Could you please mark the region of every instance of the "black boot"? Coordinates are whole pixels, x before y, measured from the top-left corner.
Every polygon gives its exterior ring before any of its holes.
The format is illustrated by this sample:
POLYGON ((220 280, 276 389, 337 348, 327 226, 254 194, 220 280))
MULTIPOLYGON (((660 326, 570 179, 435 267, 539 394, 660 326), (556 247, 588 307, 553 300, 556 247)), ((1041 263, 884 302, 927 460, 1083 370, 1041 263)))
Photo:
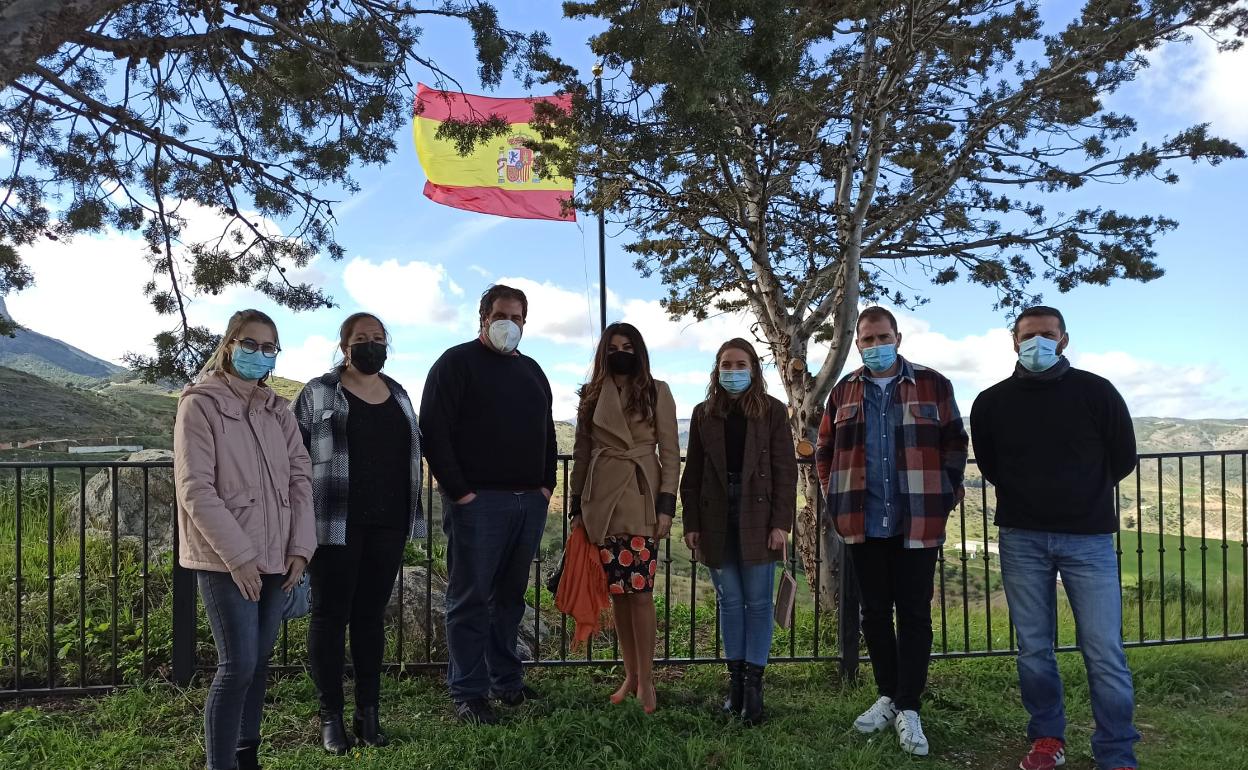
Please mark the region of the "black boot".
POLYGON ((388 745, 388 738, 380 729, 378 710, 377 706, 363 707, 357 707, 353 719, 354 731, 357 739, 363 744, 374 747, 383 747, 388 745))
POLYGON ((764 666, 746 663, 745 668, 745 676, 743 692, 742 718, 746 724, 751 726, 761 724, 764 719, 763 680, 764 666))
POLYGON ((341 711, 331 713, 321 713, 320 718, 322 745, 326 752, 337 755, 345 755, 353 746, 351 739, 347 736, 341 711))
POLYGON ((241 741, 236 751, 236 766, 237 770, 261 770, 258 760, 258 753, 259 741, 241 741))
POLYGON ((729 660, 727 664, 729 675, 729 683, 728 696, 723 705, 723 712, 728 715, 740 716, 743 705, 743 693, 745 673, 745 660, 729 660))

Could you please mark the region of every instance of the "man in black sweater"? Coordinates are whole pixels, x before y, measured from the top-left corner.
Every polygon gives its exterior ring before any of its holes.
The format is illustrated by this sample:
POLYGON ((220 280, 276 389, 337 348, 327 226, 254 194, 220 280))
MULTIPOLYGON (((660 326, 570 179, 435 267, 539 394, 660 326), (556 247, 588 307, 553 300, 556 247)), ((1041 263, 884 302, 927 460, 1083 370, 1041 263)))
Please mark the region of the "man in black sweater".
POLYGON ((527 297, 518 289, 496 284, 481 296, 479 338, 448 349, 430 369, 422 398, 420 425, 425 456, 442 492, 443 528, 448 540, 446 632, 449 651, 448 684, 459 720, 471 723, 495 723, 498 718, 487 700, 492 696, 513 707, 537 696, 523 681, 521 660, 516 652, 517 631, 525 610, 524 596, 530 568, 544 530, 549 500, 556 483, 556 436, 552 416, 552 393, 547 379, 537 362, 517 351, 528 309, 527 297))
POLYGON ((995 487, 1002 577, 1019 644, 1018 668, 1022 701, 1030 716, 1028 735, 1033 747, 1020 764, 1021 770, 1049 770, 1064 763, 1065 718, 1062 683, 1054 654, 1057 610, 1056 581, 1059 573, 1074 615, 1079 643, 1086 665, 1095 724, 1091 750, 1100 770, 1137 768, 1133 745, 1140 737, 1133 724, 1133 685, 1124 654, 1121 633, 1121 594, 1114 540, 1119 524, 1112 489, 1136 467, 1135 436, 1126 404, 1110 382, 1091 373, 1073 368, 1062 354, 1069 342, 1063 317, 1056 309, 1037 305, 1020 314, 1014 327, 1014 344, 1019 360, 1013 376, 980 393, 971 411, 972 444, 981 475, 995 487))

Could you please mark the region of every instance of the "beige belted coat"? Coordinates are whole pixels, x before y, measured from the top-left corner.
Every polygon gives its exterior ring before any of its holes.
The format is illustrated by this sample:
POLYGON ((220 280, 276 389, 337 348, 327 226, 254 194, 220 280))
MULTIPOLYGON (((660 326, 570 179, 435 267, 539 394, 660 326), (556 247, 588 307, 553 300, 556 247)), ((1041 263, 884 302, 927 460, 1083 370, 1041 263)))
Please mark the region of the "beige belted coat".
POLYGON ((656 380, 655 416, 653 423, 638 416, 625 413, 624 398, 613 378, 604 383, 591 419, 578 421, 573 455, 574 463, 569 492, 574 498, 579 496, 582 519, 591 542, 601 544, 608 535, 634 535, 655 536, 657 521, 656 505, 663 505, 665 513, 672 514, 679 480, 680 450, 675 404, 668 384, 656 380))

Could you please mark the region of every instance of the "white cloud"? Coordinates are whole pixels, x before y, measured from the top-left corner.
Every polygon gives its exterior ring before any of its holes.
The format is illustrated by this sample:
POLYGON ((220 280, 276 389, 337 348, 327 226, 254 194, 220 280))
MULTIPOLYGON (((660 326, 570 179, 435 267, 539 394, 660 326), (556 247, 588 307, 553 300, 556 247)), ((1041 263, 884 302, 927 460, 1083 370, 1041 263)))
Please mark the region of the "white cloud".
POLYGON ((1166 44, 1149 55, 1150 67, 1141 74, 1139 83, 1150 103, 1192 122, 1210 122, 1214 133, 1241 139, 1248 139, 1248 101, 1243 95, 1248 76, 1248 46, 1235 51, 1219 52, 1216 41, 1197 31, 1190 43, 1177 42, 1166 44))
POLYGON ((621 319, 639 328, 645 336, 647 344, 652 350, 662 351, 694 350, 713 353, 726 341, 738 336, 753 341, 754 336, 750 329, 754 316, 747 312, 728 314, 721 313, 712 315, 704 321, 698 322, 688 319, 673 320, 657 300, 630 299, 620 302, 621 319))
POLYGON ((538 282, 524 277, 501 277, 493 282, 511 286, 524 292, 528 300, 529 310, 524 332, 526 337, 546 339, 562 345, 572 345, 581 349, 587 359, 592 356, 595 335, 598 327, 596 318, 591 321, 591 311, 586 295, 560 287, 550 282, 538 282))
POLYGON ((1108 378, 1124 397, 1134 416, 1181 417, 1192 419, 1241 417, 1248 412, 1248 402, 1241 398, 1227 398, 1218 392, 1226 374, 1219 366, 1207 364, 1192 366, 1165 364, 1135 357, 1120 351, 1103 353, 1085 353, 1072 356, 1072 364, 1108 378))
POLYGON ((553 380, 550 382, 552 392, 553 402, 552 410, 553 418, 557 421, 567 421, 575 417, 579 401, 576 394, 577 386, 553 380))
POLYGON ((124 353, 147 350, 156 331, 175 327, 174 317, 160 317, 140 293, 141 287, 153 277, 152 267, 142 258, 146 247, 141 237, 112 232, 101 236, 80 236, 71 242, 40 240, 22 250, 21 255, 36 277, 34 287, 7 296, 7 304, 14 319, 33 330, 64 341, 96 356, 119 364, 124 353))
POLYGON ((456 328, 460 315, 458 308, 447 300, 447 293, 454 293, 448 274, 442 265, 416 261, 401 263, 394 259, 378 263, 356 257, 343 270, 343 283, 350 297, 365 310, 376 313, 388 323, 408 326, 437 325, 456 328))
POLYGON ((329 370, 335 361, 337 353, 337 341, 328 337, 313 334, 306 337, 296 346, 285 345, 279 358, 275 372, 278 376, 300 381, 307 381, 329 370))
MULTIPOLYGON (((21 323, 38 332, 60 339, 93 355, 119 364, 124 353, 149 351, 156 332, 177 328, 177 316, 159 316, 140 292, 143 285, 154 278, 160 287, 166 285, 167 275, 153 273, 146 243, 139 235, 110 230, 98 235, 80 235, 69 241, 41 240, 22 250, 22 258, 35 274, 35 286, 7 297, 10 312, 21 323)), ((247 286, 233 286, 217 295, 185 296, 189 323, 219 330, 231 311, 243 307, 272 308, 273 301, 247 286)), ((208 207, 186 201, 175 205, 179 214, 186 219, 180 240, 183 244, 214 240, 240 225, 227 226, 228 220, 208 207)), ((327 280, 316 259, 304 268, 288 270, 290 281, 322 284, 327 280)), ((250 218, 262 232, 278 233, 274 223, 254 216, 250 218)))
MULTIPOLYGON (((1017 358, 1013 350, 1011 332, 1004 327, 989 329, 983 333, 954 338, 933 330, 928 322, 911 315, 894 311, 902 338, 899 352, 910 360, 934 368, 966 390, 976 393, 1011 375, 1017 358)), ((862 361, 855 347, 847 360, 846 369, 856 368, 862 361)), ((965 409, 969 410, 970 401, 966 400, 965 409)), ((959 393, 959 402, 965 398, 959 393)))

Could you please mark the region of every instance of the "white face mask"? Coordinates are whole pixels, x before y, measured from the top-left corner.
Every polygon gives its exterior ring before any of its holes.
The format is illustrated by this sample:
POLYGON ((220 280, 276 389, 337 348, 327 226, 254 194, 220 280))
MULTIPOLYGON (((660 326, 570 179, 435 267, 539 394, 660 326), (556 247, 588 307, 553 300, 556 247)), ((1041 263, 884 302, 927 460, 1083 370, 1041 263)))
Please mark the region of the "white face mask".
POLYGON ((505 354, 510 354, 517 348, 523 333, 521 327, 512 321, 504 319, 495 321, 490 324, 487 331, 487 335, 491 343, 498 352, 505 354))

